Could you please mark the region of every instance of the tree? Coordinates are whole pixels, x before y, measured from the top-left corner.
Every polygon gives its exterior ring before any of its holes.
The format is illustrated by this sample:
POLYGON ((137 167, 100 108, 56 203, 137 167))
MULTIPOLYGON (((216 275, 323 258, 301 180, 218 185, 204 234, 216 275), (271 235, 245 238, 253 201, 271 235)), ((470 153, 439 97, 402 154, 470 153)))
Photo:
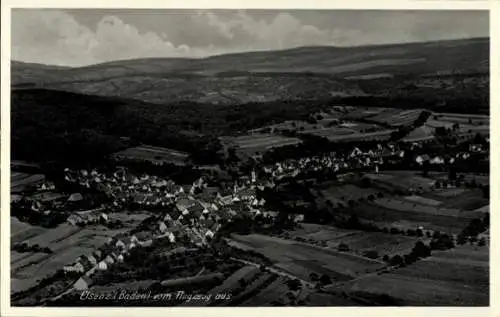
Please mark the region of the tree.
POLYGON ((404 255, 404 263, 407 264, 411 264, 417 261, 417 257, 412 253, 404 255))
POLYGON ((343 252, 348 252, 349 250, 349 248, 347 244, 343 243, 341 243, 340 245, 339 243, 338 250, 338 251, 343 252))
POLYGON ((485 237, 481 237, 478 242, 478 246, 484 246, 486 245, 486 241, 485 237))
POLYGON ((422 241, 417 241, 411 253, 416 256, 416 257, 421 258, 427 257, 431 255, 431 251, 430 247, 426 246, 422 241))
POLYGON ((415 236, 417 235, 416 231, 412 229, 408 229, 406 233, 407 233, 408 236, 415 236))
POLYGON ((377 251, 375 250, 368 250, 370 251, 366 251, 364 254, 367 258, 376 259, 380 256, 379 255, 377 251))
POLYGON ((244 280, 246 279, 240 278, 238 281, 240 286, 243 287, 245 287, 247 284, 248 283, 244 280))
POLYGON ((448 179, 451 181, 453 181, 457 179, 457 174, 456 169, 452 166, 449 167, 448 179))
POLYGON ((462 245, 466 244, 467 240, 466 236, 463 234, 459 234, 457 238, 457 243, 458 245, 462 245))
POLYGON ((394 266, 398 266, 404 263, 403 259, 400 255, 396 255, 390 259, 390 265, 394 266))
POLYGON ((354 200, 350 199, 348 202, 348 204, 351 209, 354 208, 355 203, 354 200))
POLYGON ((323 274, 319 280, 320 284, 323 285, 327 285, 332 284, 332 282, 331 278, 327 275, 323 274))
POLYGON ((395 229, 394 227, 390 229, 390 234, 399 234, 400 232, 400 230, 396 228, 395 229))
POLYGON ((313 272, 314 273, 312 273, 309 275, 310 279, 312 282, 316 282, 319 281, 320 278, 318 274, 313 272))
POLYGON ((487 213, 486 213, 482 220, 483 221, 483 225, 485 228, 489 228, 490 224, 490 216, 489 212, 487 213))
POLYGON ((440 231, 434 231, 433 235, 431 236, 435 239, 439 239, 441 236, 441 235, 440 231))
POLYGON ((300 289, 301 288, 301 284, 299 280, 295 279, 291 279, 293 280, 288 280, 287 283, 288 288, 292 291, 296 291, 300 289))

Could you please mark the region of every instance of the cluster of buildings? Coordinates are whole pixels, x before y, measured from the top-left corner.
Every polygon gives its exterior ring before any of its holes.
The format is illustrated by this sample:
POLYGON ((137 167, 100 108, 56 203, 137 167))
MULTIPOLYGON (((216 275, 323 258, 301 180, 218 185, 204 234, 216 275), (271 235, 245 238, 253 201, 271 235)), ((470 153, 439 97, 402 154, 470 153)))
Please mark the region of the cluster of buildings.
POLYGON ((470 144, 468 150, 461 150, 445 156, 434 153, 427 153, 423 146, 422 142, 414 142, 403 148, 395 144, 386 144, 388 145, 377 144, 374 149, 361 150, 355 146, 351 151, 344 153, 331 152, 326 154, 309 157, 305 157, 298 159, 290 159, 270 165, 262 167, 261 172, 267 177, 272 180, 278 180, 284 177, 294 177, 300 174, 315 171, 323 171, 328 170, 341 173, 347 171, 355 169, 372 169, 376 174, 385 164, 394 164, 401 163, 405 157, 407 151, 411 151, 412 155, 411 162, 418 165, 422 165, 427 162, 433 165, 441 165, 452 164, 469 159, 472 155, 483 154, 488 155, 488 148, 483 145, 477 144, 470 144))
POLYGON ((317 171, 330 170, 336 172, 341 172, 354 169, 365 168, 373 168, 377 173, 380 165, 384 164, 384 159, 393 158, 400 158, 404 156, 404 150, 400 150, 393 145, 384 148, 379 144, 376 149, 363 151, 356 147, 350 152, 341 154, 334 152, 327 153, 323 155, 319 155, 310 157, 306 157, 298 159, 289 159, 283 162, 279 162, 273 165, 263 167, 262 172, 273 179, 280 179, 284 177, 294 177, 302 173, 313 171, 317 171))

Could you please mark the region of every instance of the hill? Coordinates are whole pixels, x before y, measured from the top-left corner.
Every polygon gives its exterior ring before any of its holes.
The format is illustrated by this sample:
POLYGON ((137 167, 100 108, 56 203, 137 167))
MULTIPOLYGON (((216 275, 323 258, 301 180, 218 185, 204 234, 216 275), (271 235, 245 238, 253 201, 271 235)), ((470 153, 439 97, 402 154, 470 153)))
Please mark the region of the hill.
MULTIPOLYGON (((14 88, 41 87, 54 90, 61 90, 101 96, 118 96, 156 103, 174 102, 186 100, 204 103, 235 104, 281 100, 324 98, 335 96, 351 96, 399 94, 401 88, 419 83, 430 76, 441 82, 443 77, 453 78, 467 74, 486 87, 489 68, 489 39, 469 39, 463 40, 340 48, 336 47, 304 47, 279 51, 249 52, 216 56, 200 59, 179 59, 159 58, 118 61, 76 68, 62 68, 12 62, 12 82, 14 88)), ((439 86, 431 89, 446 90, 439 86)), ((459 83, 451 83, 453 89, 459 83)))
POLYGON ((166 106, 125 98, 93 96, 43 89, 13 90, 11 97, 12 159, 23 159, 31 161, 42 161, 61 160, 69 162, 88 162, 100 159, 127 146, 141 143, 172 148, 203 157, 205 161, 222 147, 217 136, 232 134, 286 120, 306 120, 311 113, 317 112, 329 105, 323 101, 311 101, 307 103, 296 101, 289 101, 262 103, 248 103, 243 106, 235 105, 226 105, 202 104, 191 102, 170 103, 166 106))

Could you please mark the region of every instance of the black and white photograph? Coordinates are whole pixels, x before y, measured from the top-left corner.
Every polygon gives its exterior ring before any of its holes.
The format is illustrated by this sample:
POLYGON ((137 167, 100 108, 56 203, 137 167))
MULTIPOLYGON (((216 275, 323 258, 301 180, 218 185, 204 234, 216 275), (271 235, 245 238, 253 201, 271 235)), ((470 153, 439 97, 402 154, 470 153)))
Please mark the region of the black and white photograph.
POLYGON ((10 14, 10 112, 1 115, 10 118, 10 303, 11 307, 272 307, 287 306, 318 307, 490 307, 490 14, 489 10, 204 9, 14 8, 10 14))

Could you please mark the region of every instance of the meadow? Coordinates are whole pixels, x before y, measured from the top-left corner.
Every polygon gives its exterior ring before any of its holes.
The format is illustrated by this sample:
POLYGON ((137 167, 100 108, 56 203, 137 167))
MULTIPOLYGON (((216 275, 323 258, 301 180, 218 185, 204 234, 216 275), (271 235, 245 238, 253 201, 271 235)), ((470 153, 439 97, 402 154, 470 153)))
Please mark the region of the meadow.
POLYGON ((258 133, 253 134, 235 137, 226 137, 222 138, 223 142, 229 147, 236 146, 238 151, 246 154, 251 155, 258 153, 263 153, 271 148, 301 143, 301 140, 297 138, 286 137, 279 135, 263 133, 265 134, 258 133))
POLYGON ((10 186, 12 194, 13 193, 19 193, 25 190, 28 186, 37 184, 45 179, 45 176, 41 174, 32 174, 16 172, 12 172, 11 175, 11 182, 10 186))
POLYGON ((187 153, 171 149, 159 147, 155 147, 146 145, 142 145, 137 147, 127 149, 121 152, 115 153, 115 157, 121 157, 132 160, 143 160, 158 163, 171 163, 179 165, 184 165, 187 158, 189 154, 187 153))
POLYGON ((325 274, 329 276, 334 280, 347 280, 366 273, 378 270, 386 265, 382 262, 373 260, 352 254, 339 252, 329 249, 274 237, 265 236, 258 234, 253 234, 245 236, 237 235, 232 235, 232 239, 244 244, 247 244, 254 248, 254 251, 261 253, 275 263, 276 266, 288 272, 305 280, 310 280, 310 273, 314 272, 321 275, 325 274))
POLYGON ((381 258, 385 255, 390 255, 403 254, 412 249, 415 244, 420 238, 401 235, 394 235, 376 232, 369 232, 354 230, 342 229, 331 226, 310 224, 301 224, 302 228, 293 230, 286 232, 292 237, 299 237, 308 241, 312 241, 325 242, 328 247, 335 249, 341 244, 346 244, 351 252, 360 255, 364 255, 370 251, 374 251, 378 254, 377 258, 381 258))
POLYGON ((390 273, 366 277, 345 284, 343 290, 351 294, 361 293, 378 294, 386 294, 402 301, 404 305, 419 306, 487 306, 489 302, 489 280, 488 247, 477 247, 465 245, 450 250, 433 252, 432 256, 405 267, 395 270, 390 273))
POLYGON ((13 290, 18 291, 28 288, 35 285, 37 281, 53 274, 65 265, 73 263, 79 256, 90 254, 95 250, 106 242, 109 238, 127 229, 110 230, 104 227, 99 226, 82 228, 69 225, 70 224, 62 224, 53 229, 48 229, 32 226, 28 224, 18 222, 17 219, 12 221, 12 242, 21 242, 29 245, 33 245, 37 244, 41 247, 48 247, 54 252, 49 254, 43 253, 24 253, 20 254, 14 251, 11 252, 11 273, 12 281, 11 285, 13 290))

